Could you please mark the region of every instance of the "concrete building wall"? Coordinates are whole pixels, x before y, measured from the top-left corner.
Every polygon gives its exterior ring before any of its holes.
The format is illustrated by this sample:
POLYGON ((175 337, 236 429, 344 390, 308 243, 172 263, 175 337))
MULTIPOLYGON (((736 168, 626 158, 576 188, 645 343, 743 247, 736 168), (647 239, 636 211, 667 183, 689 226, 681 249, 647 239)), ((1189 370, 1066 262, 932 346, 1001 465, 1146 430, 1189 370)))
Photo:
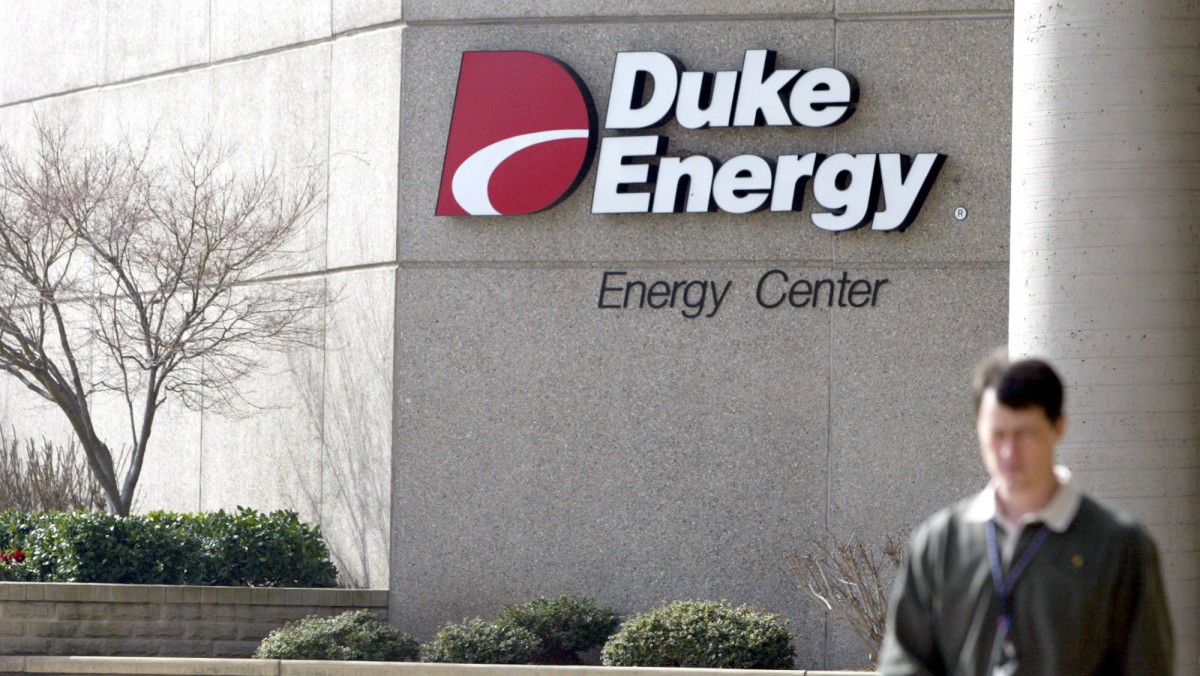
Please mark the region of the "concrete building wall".
POLYGON ((1197 3, 1160 1, 1083 3, 1062 6, 1017 2, 1014 88, 1012 278, 1025 281, 1010 289, 1010 342, 1015 351, 1051 356, 1068 378, 1070 429, 1059 455, 1075 469, 1081 485, 1139 518, 1157 539, 1173 615, 1180 675, 1200 668, 1200 314, 1200 194, 1200 140, 1195 127, 1200 115, 1200 12, 1197 3))

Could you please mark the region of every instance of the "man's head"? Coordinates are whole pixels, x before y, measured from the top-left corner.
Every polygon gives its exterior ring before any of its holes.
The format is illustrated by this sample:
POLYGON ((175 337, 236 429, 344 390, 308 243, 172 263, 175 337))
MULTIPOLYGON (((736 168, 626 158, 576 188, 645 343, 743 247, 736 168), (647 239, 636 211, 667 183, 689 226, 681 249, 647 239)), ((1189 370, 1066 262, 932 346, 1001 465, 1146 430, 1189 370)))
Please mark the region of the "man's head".
POLYGON ((1063 387, 1061 379, 1046 362, 1035 359, 1010 362, 1002 352, 997 352, 984 361, 976 371, 974 387, 978 432, 982 456, 989 473, 996 481, 1002 497, 1037 494, 1052 491, 1058 484, 1053 472, 1055 447, 1065 431, 1066 420, 1063 411, 1063 387))
POLYGON ((1006 350, 1001 348, 987 357, 976 369, 973 385, 974 403, 978 414, 984 393, 988 389, 995 389, 999 402, 1010 408, 1019 409, 1039 407, 1051 422, 1056 423, 1063 415, 1064 389, 1061 379, 1049 364, 1039 359, 1029 359, 1013 362, 1009 361, 1006 350))

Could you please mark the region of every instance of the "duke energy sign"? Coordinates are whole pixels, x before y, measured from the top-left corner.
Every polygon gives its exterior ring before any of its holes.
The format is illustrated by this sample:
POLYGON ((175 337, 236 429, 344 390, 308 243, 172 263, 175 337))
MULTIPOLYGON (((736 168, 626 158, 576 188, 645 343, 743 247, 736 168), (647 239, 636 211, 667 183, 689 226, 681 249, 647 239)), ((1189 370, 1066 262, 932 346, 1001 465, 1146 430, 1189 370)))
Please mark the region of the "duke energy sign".
POLYGON ((901 231, 914 221, 945 159, 941 154, 856 153, 780 155, 771 159, 745 153, 721 162, 703 155, 666 156, 670 139, 663 135, 630 133, 660 127, 673 119, 684 129, 769 126, 831 127, 852 117, 859 98, 855 78, 835 68, 776 69, 771 50, 748 50, 740 71, 689 72, 673 57, 657 52, 621 52, 616 57, 603 129, 622 132, 599 140, 596 111, 587 87, 568 65, 549 56, 522 51, 464 52, 448 138, 436 215, 523 215, 551 208, 569 196, 585 179, 599 144, 592 207, 593 214, 711 212, 800 211, 811 188, 813 224, 828 231, 844 231, 867 225, 879 231, 901 231))

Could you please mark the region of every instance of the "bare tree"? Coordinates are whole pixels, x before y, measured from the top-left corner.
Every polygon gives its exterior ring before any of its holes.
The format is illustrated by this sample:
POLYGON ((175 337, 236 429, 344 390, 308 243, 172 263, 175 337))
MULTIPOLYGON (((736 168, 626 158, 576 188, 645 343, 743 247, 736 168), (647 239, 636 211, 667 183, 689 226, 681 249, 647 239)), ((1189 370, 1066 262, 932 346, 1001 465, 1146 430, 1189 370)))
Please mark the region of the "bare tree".
POLYGON ((786 563, 799 589, 816 602, 832 617, 849 627, 867 651, 870 661, 874 666, 884 635, 890 586, 903 557, 904 539, 898 534, 887 535, 877 548, 869 547, 853 536, 843 541, 827 531, 822 537, 812 537, 809 542, 811 550, 807 552, 794 552, 787 557, 786 563))
POLYGON ((102 509, 105 504, 104 492, 95 476, 91 473, 79 451, 77 442, 70 440, 63 446, 44 438, 39 441, 32 438, 21 439, 0 427, 0 510, 15 509, 25 511, 64 511, 102 509))
POLYGON ((109 512, 128 514, 159 409, 172 395, 191 409, 235 404, 237 381, 255 368, 262 352, 310 341, 316 334, 307 318, 326 301, 319 288, 286 279, 301 253, 290 249, 322 203, 318 171, 311 168, 289 178, 273 164, 249 171, 234 167, 231 152, 208 139, 192 147, 180 142, 166 163, 152 164, 148 146, 81 144, 67 127, 37 122, 34 149, 24 154, 0 145, 0 368, 61 409, 78 438, 89 467, 102 486, 109 512), (123 443, 116 447, 100 435, 96 419, 97 395, 115 394, 122 406, 123 443), (124 468, 114 463, 114 448, 129 458, 124 468))

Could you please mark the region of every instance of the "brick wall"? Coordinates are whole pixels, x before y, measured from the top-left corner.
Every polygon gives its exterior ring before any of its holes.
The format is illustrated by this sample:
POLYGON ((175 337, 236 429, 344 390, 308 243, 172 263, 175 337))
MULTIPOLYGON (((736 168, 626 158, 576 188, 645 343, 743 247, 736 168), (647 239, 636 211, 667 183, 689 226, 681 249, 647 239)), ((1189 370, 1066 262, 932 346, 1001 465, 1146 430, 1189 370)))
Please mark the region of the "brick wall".
POLYGON ((136 657, 0 657, 0 676, 27 674, 86 674, 90 676, 210 676, 214 674, 234 676, 878 676, 877 672, 848 671, 697 669, 675 668, 508 665, 353 662, 136 657))
POLYGON ((387 618, 387 590, 372 590, 208 587, 185 586, 2 582, 0 586, 0 655, 55 655, 213 657, 249 657, 264 636, 287 621, 312 615, 325 616, 362 608, 373 610, 382 618, 387 618))

